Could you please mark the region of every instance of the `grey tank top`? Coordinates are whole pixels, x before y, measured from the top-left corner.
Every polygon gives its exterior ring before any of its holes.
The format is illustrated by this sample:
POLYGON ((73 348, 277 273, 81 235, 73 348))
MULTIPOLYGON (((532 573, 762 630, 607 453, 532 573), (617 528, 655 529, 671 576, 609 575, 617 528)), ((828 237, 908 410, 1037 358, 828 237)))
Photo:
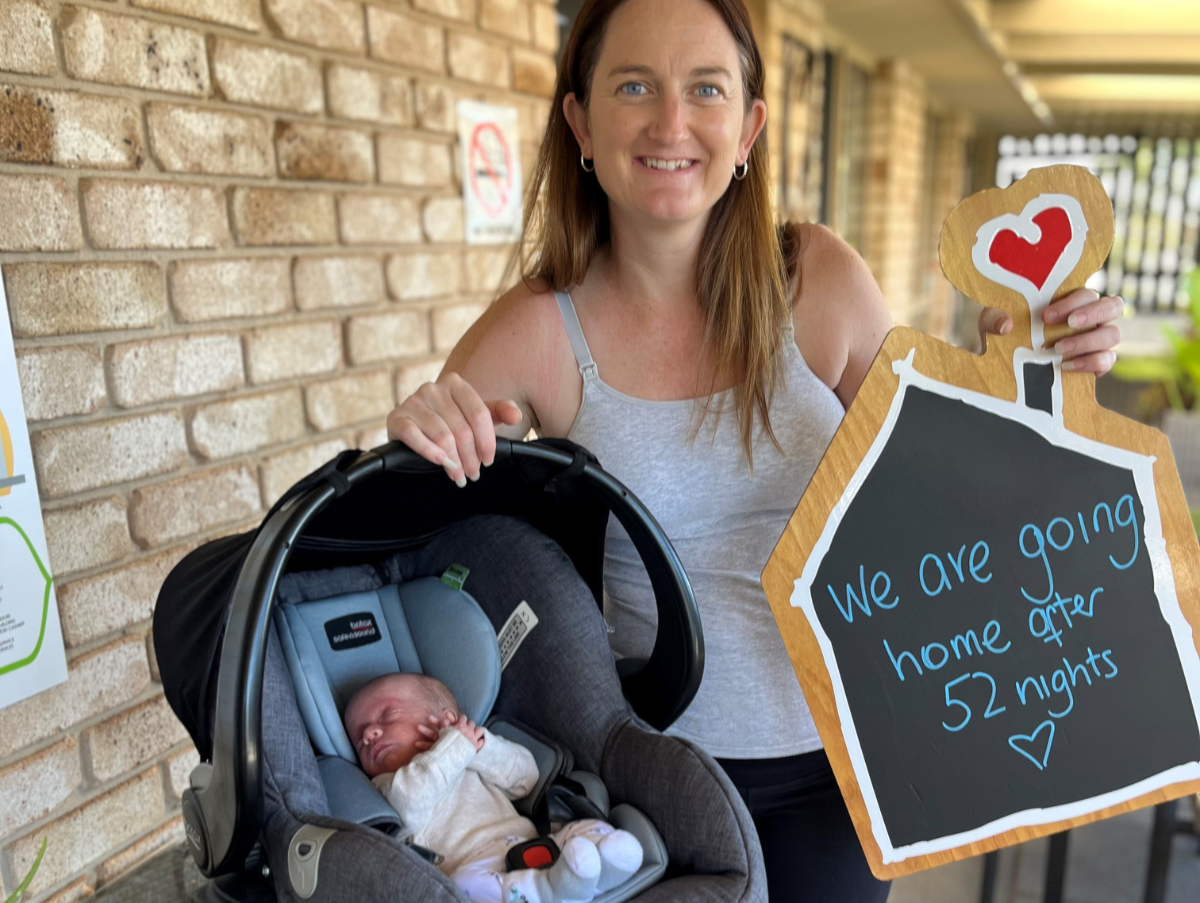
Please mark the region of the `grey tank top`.
MULTIPOLYGON (((694 400, 657 401, 635 398, 615 390, 600 378, 568 293, 556 293, 565 327, 583 378, 582 405, 567 437, 594 452, 602 465, 641 499, 669 536, 691 580, 704 628, 706 669, 694 702, 667 732, 694 742, 713 756, 727 758, 766 758, 801 754, 822 746, 760 582, 761 572, 844 415, 839 398, 807 366, 796 345, 790 323, 783 336, 784 378, 770 409, 771 423, 784 455, 763 435, 755 443, 753 477, 742 450, 730 391, 713 396, 713 410, 694 439, 696 408, 694 400)), ((617 657, 648 657, 656 635, 656 610, 649 578, 631 541, 616 519, 610 519, 605 548, 604 611, 617 657)))

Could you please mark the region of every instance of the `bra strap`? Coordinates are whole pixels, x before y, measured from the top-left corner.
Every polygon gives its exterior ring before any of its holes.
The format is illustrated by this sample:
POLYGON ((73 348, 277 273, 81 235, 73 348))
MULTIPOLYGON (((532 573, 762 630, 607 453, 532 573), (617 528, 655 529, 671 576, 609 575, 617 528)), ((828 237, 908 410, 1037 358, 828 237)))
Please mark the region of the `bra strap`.
POLYGON ((597 367, 593 360, 572 300, 567 292, 560 291, 555 293, 566 332, 583 378, 587 382, 597 377, 597 367))

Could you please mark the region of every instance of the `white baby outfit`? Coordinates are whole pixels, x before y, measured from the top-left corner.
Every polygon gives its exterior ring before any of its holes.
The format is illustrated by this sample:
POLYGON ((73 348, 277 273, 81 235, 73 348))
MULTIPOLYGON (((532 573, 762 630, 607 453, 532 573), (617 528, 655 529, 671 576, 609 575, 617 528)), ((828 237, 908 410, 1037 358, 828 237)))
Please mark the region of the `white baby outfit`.
POLYGON ((634 837, 600 820, 572 821, 551 836, 563 852, 558 863, 546 870, 527 869, 505 872, 505 855, 512 846, 538 836, 534 824, 517 812, 511 801, 528 796, 538 780, 538 769, 530 751, 484 729, 485 742, 481 751, 455 727, 443 728, 435 745, 395 773, 381 774, 372 780, 401 817, 406 833, 401 837, 444 857, 439 866, 476 903, 557 903, 587 899, 625 880, 641 866, 642 849, 634 837), (579 874, 583 875, 583 890, 579 891, 579 874))

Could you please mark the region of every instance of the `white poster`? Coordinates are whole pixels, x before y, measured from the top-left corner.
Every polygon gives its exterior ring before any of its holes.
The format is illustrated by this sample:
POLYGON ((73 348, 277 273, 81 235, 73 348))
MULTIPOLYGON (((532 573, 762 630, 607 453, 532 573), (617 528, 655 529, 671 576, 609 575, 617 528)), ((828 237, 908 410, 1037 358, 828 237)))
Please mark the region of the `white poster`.
POLYGON ((463 163, 463 190, 465 209, 466 240, 468 244, 499 244, 519 241, 522 233, 522 173, 519 154, 518 112, 515 108, 459 99, 456 105, 461 156, 463 163))
POLYGON ((49 569, 46 540, 17 370, 6 296, 0 278, 0 709, 67 680, 66 660, 52 578, 49 569))

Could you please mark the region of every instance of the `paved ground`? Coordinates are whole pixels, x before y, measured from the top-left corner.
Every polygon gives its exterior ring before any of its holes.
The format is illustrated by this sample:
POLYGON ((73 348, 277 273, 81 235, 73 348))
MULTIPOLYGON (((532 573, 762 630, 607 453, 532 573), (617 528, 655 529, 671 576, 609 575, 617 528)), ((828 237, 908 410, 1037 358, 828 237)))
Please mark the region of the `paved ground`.
MULTIPOLYGON (((1075 830, 1070 835, 1065 903, 1142 903, 1152 810, 1144 810, 1075 830)), ((203 883, 182 846, 154 858, 133 873, 101 891, 95 899, 99 903, 186 903, 203 883)), ((972 859, 896 881, 888 903, 975 903, 979 900, 983 859, 972 859)), ((1041 903, 1042 887, 1048 841, 1041 840, 1002 852, 995 903, 1041 903)), ((1166 903, 1198 903, 1200 899, 1200 838, 1189 836, 1175 837, 1166 903)))

